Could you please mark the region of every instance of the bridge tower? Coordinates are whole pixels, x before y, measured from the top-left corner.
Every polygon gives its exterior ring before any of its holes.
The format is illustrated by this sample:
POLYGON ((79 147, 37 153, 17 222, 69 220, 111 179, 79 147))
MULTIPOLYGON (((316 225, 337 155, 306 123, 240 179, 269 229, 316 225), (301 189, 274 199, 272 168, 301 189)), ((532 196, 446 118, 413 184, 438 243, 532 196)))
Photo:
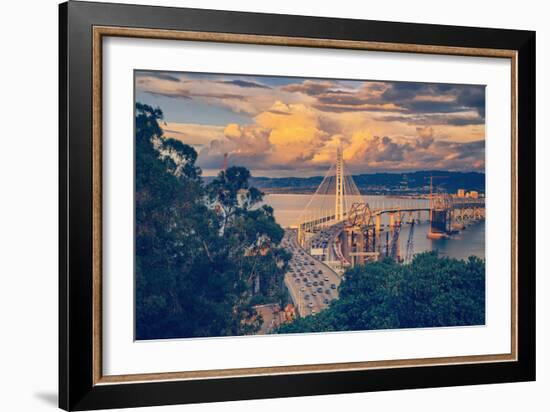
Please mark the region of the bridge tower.
POLYGON ((336 221, 342 221, 344 216, 344 178, 343 161, 342 148, 338 147, 337 151, 336 168, 336 185, 335 208, 335 217, 336 221))

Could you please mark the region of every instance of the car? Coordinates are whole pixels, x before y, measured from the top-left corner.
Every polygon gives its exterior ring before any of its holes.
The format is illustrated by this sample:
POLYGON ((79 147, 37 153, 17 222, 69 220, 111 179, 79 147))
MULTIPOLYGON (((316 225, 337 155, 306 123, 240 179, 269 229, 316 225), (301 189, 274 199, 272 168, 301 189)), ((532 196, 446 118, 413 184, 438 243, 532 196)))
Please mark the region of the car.
POLYGON ((322 270, 318 270, 318 274, 320 275, 323 274, 322 270))
POLYGON ((317 292, 322 293, 323 292, 323 288, 319 287, 317 290, 317 292))
POLYGON ((325 276, 324 279, 324 281, 329 282, 329 280, 328 276, 325 276))
POLYGON ((318 286, 318 282, 316 281, 314 281, 313 284, 313 286, 318 286))
POLYGON ((299 277, 298 279, 297 277, 295 280, 296 283, 299 283, 300 281, 299 277))
POLYGON ((304 297, 305 300, 309 300, 310 299, 310 295, 308 294, 307 293, 304 297))
POLYGON ((319 276, 316 272, 313 276, 316 278, 320 277, 319 276))
POLYGON ((304 292, 305 291, 305 287, 303 285, 300 289, 301 292, 304 292))
POLYGON ((307 282, 306 285, 306 286, 311 287, 312 285, 312 283, 311 282, 307 282))
POLYGON ((330 289, 326 289, 325 292, 327 294, 331 294, 331 290, 330 289))
POLYGON ((311 312, 312 315, 315 315, 316 314, 316 310, 314 309, 312 309, 311 312))
POLYGON ((333 282, 330 287, 332 288, 330 289, 336 289, 336 286, 333 282))
POLYGON ((307 306, 310 308, 314 308, 312 307, 314 306, 312 302, 310 302, 310 304, 309 302, 307 306))
POLYGON ((326 297, 323 301, 324 304, 329 304, 330 300, 327 298, 326 297))
POLYGON ((295 279, 297 276, 297 274, 296 273, 292 273, 292 275, 295 279))
POLYGON ((312 260, 310 263, 311 266, 314 266, 315 264, 312 260))
POLYGON ((313 291, 312 294, 312 296, 315 296, 313 297, 317 296, 317 292, 313 291))
POLYGON ((324 283, 326 283, 322 280, 320 280, 319 283, 320 286, 324 286, 324 283))

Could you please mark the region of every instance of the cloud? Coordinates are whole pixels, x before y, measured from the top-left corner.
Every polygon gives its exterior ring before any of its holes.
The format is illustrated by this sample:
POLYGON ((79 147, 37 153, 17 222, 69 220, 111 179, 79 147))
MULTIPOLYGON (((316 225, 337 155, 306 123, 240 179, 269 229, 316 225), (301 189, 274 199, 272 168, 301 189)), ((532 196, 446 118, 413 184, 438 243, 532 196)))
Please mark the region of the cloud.
POLYGON ((179 140, 187 144, 199 147, 207 145, 212 141, 222 139, 224 136, 224 126, 217 126, 196 124, 182 123, 168 122, 160 124, 165 136, 179 140))
POLYGON ((323 174, 334 160, 337 147, 342 145, 347 167, 354 172, 431 169, 468 170, 480 170, 484 168, 485 110, 485 86, 392 82, 361 82, 330 80, 299 80, 280 86, 266 86, 259 77, 240 78, 215 75, 179 75, 179 82, 146 72, 136 76, 136 88, 141 92, 199 101, 222 108, 229 113, 246 113, 246 124, 239 124, 243 119, 231 120, 223 126, 196 125, 191 123, 166 123, 165 134, 195 146, 199 152, 198 163, 202 168, 220 169, 225 152, 229 157, 229 164, 246 166, 253 170, 289 171, 298 174, 323 174))
POLYGON ((434 129, 431 125, 427 127, 417 127, 416 130, 418 134, 418 138, 416 139, 415 144, 416 148, 424 149, 428 149, 434 141, 434 129))
POLYGON ((297 92, 305 94, 311 96, 315 96, 320 95, 329 91, 337 85, 331 81, 321 81, 309 80, 305 80, 301 83, 294 83, 283 86, 279 89, 292 93, 297 92))
POLYGON ((180 82, 180 81, 179 77, 177 77, 167 72, 147 71, 139 71, 135 73, 137 77, 145 77, 154 78, 162 80, 165 80, 173 82, 180 82))
POLYGON ((340 85, 336 82, 306 80, 301 83, 288 85, 283 88, 288 91, 303 93, 315 99, 314 105, 318 110, 337 113, 350 112, 360 112, 371 113, 382 112, 393 113, 386 118, 387 121, 399 121, 406 120, 416 123, 428 122, 432 120, 445 124, 456 125, 483 124, 485 113, 485 86, 474 86, 439 84, 395 82, 366 82, 359 88, 351 88, 340 85), (474 113, 474 116, 461 116, 462 113, 474 113), (427 116, 434 116, 430 120, 427 116))
POLYGON ((198 163, 201 168, 220 168, 225 154, 229 154, 229 164, 244 166, 254 169, 264 165, 271 149, 271 145, 269 141, 269 130, 253 125, 248 125, 228 124, 223 131, 223 137, 210 141, 209 145, 202 150, 199 154, 198 163))
POLYGON ((407 152, 413 151, 411 143, 405 140, 399 141, 397 139, 386 136, 374 136, 367 131, 358 131, 351 137, 351 142, 344 151, 344 157, 347 163, 351 165, 370 164, 394 163, 403 161, 407 152))
POLYGON ((452 113, 431 113, 427 111, 412 114, 406 113, 398 114, 384 115, 378 118, 379 120, 389 122, 405 122, 411 125, 449 125, 456 126, 479 125, 485 125, 485 120, 479 116, 478 112, 471 110, 468 111, 460 111, 452 113))
POLYGON ((224 84, 229 84, 234 85, 245 88, 256 88, 267 89, 271 89, 271 87, 255 82, 242 80, 238 79, 237 79, 232 80, 220 81, 217 83, 224 84))
POLYGON ((229 124, 224 130, 224 137, 213 140, 199 155, 199 165, 204 168, 220 167, 224 153, 229 153, 229 164, 246 166, 253 170, 292 171, 296 173, 323 174, 334 161, 337 147, 343 145, 346 167, 353 173, 376 171, 433 169, 466 170, 481 170, 484 166, 484 141, 462 142, 442 139, 436 126, 422 126, 406 127, 399 134, 385 123, 372 122, 367 118, 356 113, 341 115, 319 111, 314 108, 300 104, 289 105, 276 101, 272 107, 256 116, 253 123, 247 125, 229 124))
POLYGON ((290 103, 308 103, 309 97, 297 93, 291 93, 279 88, 273 88, 256 81, 226 76, 222 79, 215 75, 181 74, 178 84, 174 82, 162 73, 150 72, 137 72, 136 77, 136 91, 156 96, 162 96, 176 99, 193 100, 224 108, 231 112, 254 116, 266 110, 273 105, 273 101, 280 100, 290 103))

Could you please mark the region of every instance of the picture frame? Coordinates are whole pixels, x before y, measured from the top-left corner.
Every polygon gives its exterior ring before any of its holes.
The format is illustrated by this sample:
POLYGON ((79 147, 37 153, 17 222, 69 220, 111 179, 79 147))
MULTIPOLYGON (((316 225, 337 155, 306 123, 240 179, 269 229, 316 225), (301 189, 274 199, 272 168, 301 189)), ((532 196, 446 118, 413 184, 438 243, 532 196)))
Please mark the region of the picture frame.
POLYGON ((69 1, 59 7, 59 310, 59 407, 66 410, 83 410, 329 394, 526 381, 535 380, 535 32, 526 31, 296 16, 69 1), (105 316, 103 309, 103 187, 108 176, 102 171, 103 121, 103 39, 118 38, 179 41, 337 50, 372 51, 436 56, 483 57, 509 60, 511 71, 511 151, 510 162, 511 176, 510 221, 502 223, 511 229, 510 330, 510 352, 505 354, 425 357, 409 359, 235 368, 213 370, 169 371, 135 374, 104 375, 103 355, 105 316))

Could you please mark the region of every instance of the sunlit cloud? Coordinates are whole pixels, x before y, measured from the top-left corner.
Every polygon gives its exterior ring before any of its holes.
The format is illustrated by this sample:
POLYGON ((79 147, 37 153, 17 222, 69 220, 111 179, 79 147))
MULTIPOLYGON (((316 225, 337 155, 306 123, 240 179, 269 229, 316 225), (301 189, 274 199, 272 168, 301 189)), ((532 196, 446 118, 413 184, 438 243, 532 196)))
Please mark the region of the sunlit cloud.
POLYGON ((236 118, 221 125, 213 119, 212 124, 194 124, 192 116, 184 123, 167 121, 163 127, 166 135, 194 146, 199 153, 198 164, 205 170, 220 168, 226 153, 230 164, 246 166, 252 170, 273 175, 288 175, 293 172, 310 175, 323 173, 333 161, 337 147, 342 146, 347 167, 355 173, 386 171, 438 169, 455 170, 483 170, 485 163, 485 86, 368 81, 363 82, 290 78, 285 79, 256 76, 207 75, 180 73, 137 72, 136 77, 136 88, 147 104, 147 96, 161 95, 167 97, 171 109, 177 108, 180 102, 208 104, 228 113, 246 113, 248 121, 236 118))

